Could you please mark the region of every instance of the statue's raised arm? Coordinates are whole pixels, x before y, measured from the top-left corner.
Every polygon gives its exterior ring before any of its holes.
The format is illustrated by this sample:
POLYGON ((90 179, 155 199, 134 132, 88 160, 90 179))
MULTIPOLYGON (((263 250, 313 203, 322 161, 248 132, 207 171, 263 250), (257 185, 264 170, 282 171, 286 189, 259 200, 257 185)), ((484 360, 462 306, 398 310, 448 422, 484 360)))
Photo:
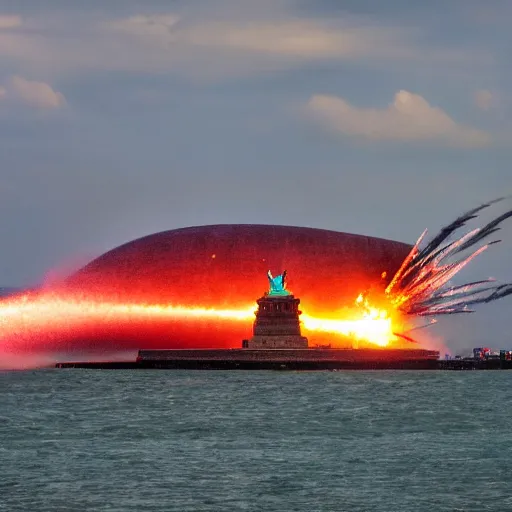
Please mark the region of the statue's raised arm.
POLYGON ((268 295, 291 295, 286 289, 286 276, 287 272, 286 270, 280 275, 273 277, 270 269, 267 273, 268 278, 270 287, 268 295))

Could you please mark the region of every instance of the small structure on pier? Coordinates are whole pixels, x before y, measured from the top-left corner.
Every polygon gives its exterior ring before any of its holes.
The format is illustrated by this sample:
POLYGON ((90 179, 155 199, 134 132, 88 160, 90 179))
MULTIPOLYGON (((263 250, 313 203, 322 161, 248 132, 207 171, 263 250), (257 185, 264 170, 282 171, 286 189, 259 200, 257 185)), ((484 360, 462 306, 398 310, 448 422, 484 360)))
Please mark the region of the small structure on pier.
POLYGON ((301 313, 299 309, 300 299, 294 297, 286 288, 286 271, 274 278, 268 270, 269 290, 264 296, 257 300, 258 309, 255 313, 256 317, 253 326, 253 337, 242 342, 242 348, 253 349, 308 349, 308 339, 301 335, 300 321, 299 317, 301 313))

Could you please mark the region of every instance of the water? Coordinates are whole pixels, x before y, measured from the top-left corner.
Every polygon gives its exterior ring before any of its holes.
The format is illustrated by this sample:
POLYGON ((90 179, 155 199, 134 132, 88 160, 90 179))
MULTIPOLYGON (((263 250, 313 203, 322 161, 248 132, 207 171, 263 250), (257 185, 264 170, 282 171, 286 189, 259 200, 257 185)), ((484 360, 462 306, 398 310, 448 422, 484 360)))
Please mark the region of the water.
POLYGON ((302 511, 512 511, 512 465, 511 372, 353 372, 323 373, 50 370, 0 373, 0 510, 77 511, 302 511))

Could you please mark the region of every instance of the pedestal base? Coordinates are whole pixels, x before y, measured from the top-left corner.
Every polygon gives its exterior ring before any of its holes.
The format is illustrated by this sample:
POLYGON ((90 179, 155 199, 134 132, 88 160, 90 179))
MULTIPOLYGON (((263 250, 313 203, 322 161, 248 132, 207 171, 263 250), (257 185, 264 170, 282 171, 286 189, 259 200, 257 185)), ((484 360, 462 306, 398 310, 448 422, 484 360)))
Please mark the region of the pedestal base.
POLYGON ((269 335, 268 336, 262 335, 257 335, 249 339, 245 345, 244 343, 244 348, 253 349, 308 349, 308 341, 306 337, 294 335, 279 335, 275 336, 269 335))

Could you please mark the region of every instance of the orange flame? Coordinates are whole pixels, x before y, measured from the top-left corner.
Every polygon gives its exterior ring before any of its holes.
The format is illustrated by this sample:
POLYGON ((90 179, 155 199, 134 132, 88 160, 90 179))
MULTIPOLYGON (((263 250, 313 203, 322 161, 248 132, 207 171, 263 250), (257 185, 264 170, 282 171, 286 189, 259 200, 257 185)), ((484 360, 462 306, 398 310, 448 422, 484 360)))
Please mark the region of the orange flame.
POLYGON ((305 315, 302 316, 303 324, 306 330, 328 332, 341 335, 352 338, 354 342, 363 341, 382 347, 388 346, 394 341, 398 341, 394 334, 393 321, 391 316, 385 309, 381 309, 371 306, 367 298, 361 293, 355 301, 356 307, 350 319, 334 319, 316 318, 305 315))

